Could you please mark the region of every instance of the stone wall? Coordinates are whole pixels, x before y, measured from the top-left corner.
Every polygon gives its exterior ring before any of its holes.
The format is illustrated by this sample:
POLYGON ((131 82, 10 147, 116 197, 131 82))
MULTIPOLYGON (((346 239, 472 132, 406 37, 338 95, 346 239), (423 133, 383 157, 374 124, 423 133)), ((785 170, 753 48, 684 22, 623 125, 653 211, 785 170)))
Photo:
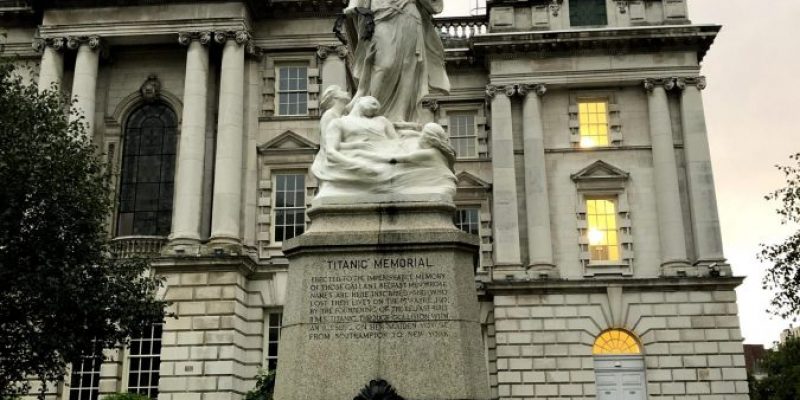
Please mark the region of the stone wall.
POLYGON ((503 293, 494 295, 498 393, 500 398, 566 398, 577 399, 594 398, 596 391, 592 348, 595 338, 603 331, 610 328, 624 328, 637 335, 641 341, 646 368, 647 394, 650 399, 746 400, 748 391, 734 287, 711 286, 702 287, 651 285, 641 286, 609 284, 609 289, 586 290, 574 289, 557 291, 544 287, 523 291, 530 294, 503 293))

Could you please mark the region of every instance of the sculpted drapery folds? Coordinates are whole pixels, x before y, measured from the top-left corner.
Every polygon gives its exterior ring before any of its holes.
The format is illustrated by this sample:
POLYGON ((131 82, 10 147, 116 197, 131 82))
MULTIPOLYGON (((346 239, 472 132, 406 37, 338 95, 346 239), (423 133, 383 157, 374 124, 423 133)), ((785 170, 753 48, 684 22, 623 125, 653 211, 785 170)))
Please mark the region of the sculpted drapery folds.
POLYGON ((374 96, 382 106, 379 113, 394 122, 416 122, 423 97, 432 91, 447 94, 451 88, 445 69, 443 45, 434 25, 432 16, 441 12, 443 8, 443 0, 351 0, 345 12, 353 21, 357 31, 348 38, 348 43, 354 55, 352 70, 354 77, 358 83, 358 88, 353 100, 354 104, 361 96, 374 96), (359 13, 358 9, 369 9, 372 14, 372 21, 359 13), (370 37, 368 33, 370 22, 374 22, 374 31, 370 37))

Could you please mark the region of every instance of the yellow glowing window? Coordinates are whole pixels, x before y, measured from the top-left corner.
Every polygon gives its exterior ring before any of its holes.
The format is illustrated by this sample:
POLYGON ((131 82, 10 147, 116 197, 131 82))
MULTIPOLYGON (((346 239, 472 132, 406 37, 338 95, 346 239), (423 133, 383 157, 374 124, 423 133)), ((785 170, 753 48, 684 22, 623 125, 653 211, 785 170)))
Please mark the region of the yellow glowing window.
POLYGON ((641 353, 639 344, 635 337, 628 332, 620 329, 613 329, 604 332, 596 338, 593 348, 593 355, 616 355, 637 354, 641 353))
POLYGON ((579 111, 578 115, 579 119, 580 147, 585 148, 589 148, 609 145, 608 124, 608 105, 607 101, 595 100, 580 100, 578 104, 579 111))
POLYGON ((586 214, 588 229, 587 235, 588 235, 590 258, 591 261, 618 261, 620 257, 615 205, 614 201, 606 199, 590 199, 586 201, 586 214))

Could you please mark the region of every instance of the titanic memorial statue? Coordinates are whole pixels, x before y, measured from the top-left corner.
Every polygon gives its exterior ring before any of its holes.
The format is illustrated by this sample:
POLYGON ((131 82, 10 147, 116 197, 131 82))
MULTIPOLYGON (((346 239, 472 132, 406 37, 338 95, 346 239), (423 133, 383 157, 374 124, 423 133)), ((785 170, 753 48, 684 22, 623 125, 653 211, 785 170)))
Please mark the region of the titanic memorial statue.
POLYGON ((429 93, 449 91, 442 44, 431 17, 442 10, 442 0, 351 0, 338 26, 353 56, 349 69, 357 85, 353 95, 334 85, 325 89, 320 102, 325 111, 320 120, 320 148, 311 169, 320 186, 308 212, 311 224, 306 233, 283 243, 283 251, 289 261, 289 275, 280 346, 275 398, 279 400, 324 400, 375 399, 444 400, 489 399, 489 391, 474 280, 479 238, 456 229, 453 220, 456 180, 452 169, 456 157, 444 128, 434 123, 421 124, 420 111, 423 97, 429 93))

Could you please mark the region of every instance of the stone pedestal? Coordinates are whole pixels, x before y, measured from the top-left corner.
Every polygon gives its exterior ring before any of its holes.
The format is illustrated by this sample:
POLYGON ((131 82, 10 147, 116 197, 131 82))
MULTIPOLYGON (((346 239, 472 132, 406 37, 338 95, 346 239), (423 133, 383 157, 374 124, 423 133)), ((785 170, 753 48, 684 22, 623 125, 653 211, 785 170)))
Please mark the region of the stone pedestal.
POLYGON ((399 202, 395 195, 392 200, 375 198, 373 203, 346 204, 328 199, 325 204, 317 203, 308 211, 313 223, 307 233, 284 244, 284 252, 290 261, 287 303, 285 307, 277 377, 276 400, 350 400, 372 380, 386 379, 404 399, 489 399, 489 388, 482 342, 474 277, 478 246, 477 238, 457 230, 452 224, 453 204, 439 198, 417 198, 399 202))

